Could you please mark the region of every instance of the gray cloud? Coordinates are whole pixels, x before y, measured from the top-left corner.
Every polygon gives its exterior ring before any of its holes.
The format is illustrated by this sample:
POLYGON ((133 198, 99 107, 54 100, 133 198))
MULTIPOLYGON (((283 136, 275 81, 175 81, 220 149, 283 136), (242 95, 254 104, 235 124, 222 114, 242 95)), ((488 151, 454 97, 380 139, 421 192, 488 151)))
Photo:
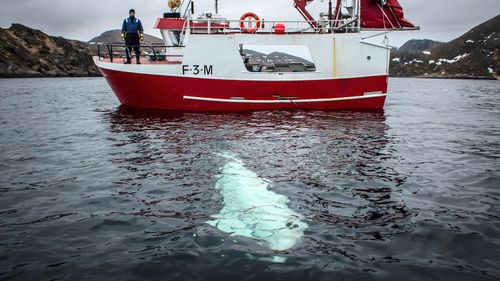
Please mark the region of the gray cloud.
MULTIPOLYGON (((64 0, 0 0, 3 15, 0 19, 0 26, 7 27, 14 22, 37 28, 49 34, 62 36, 86 41, 106 30, 119 28, 123 18, 127 16, 128 9, 133 7, 138 11, 138 15, 144 23, 147 33, 158 36, 159 32, 153 29, 154 22, 167 9, 165 0, 88 0, 84 1, 64 0)), ((390 35, 392 45, 399 45, 412 38, 427 38, 442 41, 448 41, 462 34, 476 25, 500 13, 500 0, 440 0, 426 1, 400 0, 406 12, 406 17, 423 29, 418 32, 398 32, 390 35)), ((300 16, 293 7, 291 0, 255 0, 251 1, 235 0, 220 0, 220 13, 229 18, 237 18, 246 11, 254 11, 263 18, 270 20, 278 19, 295 20, 301 20, 300 16)), ((213 11, 213 0, 200 0, 196 2, 197 12, 213 11)), ((311 4, 309 9, 313 15, 318 15, 326 6, 326 2, 316 1, 311 4)))

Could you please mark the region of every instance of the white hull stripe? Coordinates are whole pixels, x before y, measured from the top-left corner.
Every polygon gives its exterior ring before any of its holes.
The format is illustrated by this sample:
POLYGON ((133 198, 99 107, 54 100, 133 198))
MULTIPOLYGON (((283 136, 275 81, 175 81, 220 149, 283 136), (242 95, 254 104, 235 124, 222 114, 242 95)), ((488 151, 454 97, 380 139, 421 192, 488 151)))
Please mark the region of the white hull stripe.
POLYGON ((308 103, 327 102, 331 102, 351 100, 364 99, 373 98, 386 97, 388 94, 369 94, 371 95, 346 97, 334 98, 312 99, 291 99, 269 100, 256 100, 234 99, 224 99, 212 98, 189 96, 182 97, 186 100, 191 100, 213 102, 236 103, 253 103, 272 104, 293 103, 291 104, 298 103, 308 103))

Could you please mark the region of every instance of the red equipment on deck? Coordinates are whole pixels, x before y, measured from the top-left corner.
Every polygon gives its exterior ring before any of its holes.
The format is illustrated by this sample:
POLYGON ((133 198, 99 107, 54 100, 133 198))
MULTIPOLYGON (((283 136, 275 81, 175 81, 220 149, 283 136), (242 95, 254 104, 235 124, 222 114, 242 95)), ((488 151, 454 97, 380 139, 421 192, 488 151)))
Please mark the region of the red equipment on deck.
MULTIPOLYGON (((403 9, 398 1, 399 0, 359 0, 360 22, 360 27, 364 29, 415 29, 416 27, 404 17, 403 9)), ((306 6, 315 0, 294 0, 294 6, 304 18, 313 28, 317 28, 318 24, 308 11, 307 12, 306 6)), ((329 0, 328 20, 340 20, 342 17, 342 13, 341 8, 342 0, 336 0, 335 11, 332 11, 332 0, 329 0)), ((334 26, 338 26, 338 22, 336 22, 334 26)))
POLYGON ((413 24, 404 18, 403 10, 398 0, 361 0, 361 28, 368 29, 393 29, 416 28, 413 24))

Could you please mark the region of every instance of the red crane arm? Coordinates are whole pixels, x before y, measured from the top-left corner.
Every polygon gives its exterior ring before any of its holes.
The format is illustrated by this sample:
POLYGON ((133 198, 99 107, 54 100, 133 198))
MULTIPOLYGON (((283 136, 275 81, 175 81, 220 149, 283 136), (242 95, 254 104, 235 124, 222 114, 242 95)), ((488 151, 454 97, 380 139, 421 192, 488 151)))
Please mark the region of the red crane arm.
POLYGON ((335 20, 334 25, 334 27, 337 27, 338 25, 338 20, 340 19, 341 5, 341 0, 337 0, 336 7, 335 6, 335 11, 332 17, 334 18, 330 19, 331 20, 335 20))
POLYGON ((304 18, 307 22, 308 21, 312 28, 317 28, 317 23, 307 10, 306 7, 308 3, 313 1, 315 0, 294 0, 294 5, 295 7, 304 18))

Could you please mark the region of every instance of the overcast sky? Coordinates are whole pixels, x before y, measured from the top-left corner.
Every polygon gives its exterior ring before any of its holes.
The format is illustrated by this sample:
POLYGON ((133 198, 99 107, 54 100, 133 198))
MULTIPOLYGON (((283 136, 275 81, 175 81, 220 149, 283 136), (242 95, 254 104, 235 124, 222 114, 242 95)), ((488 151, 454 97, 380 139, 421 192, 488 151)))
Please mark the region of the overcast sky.
MULTIPOLYGON (((98 35, 107 30, 120 28, 122 20, 127 16, 129 8, 135 8, 144 25, 147 33, 160 37, 159 31, 152 29, 156 19, 161 16, 163 12, 167 11, 166 0, 19 0, 0 0, 1 8, 0 27, 9 27, 11 23, 19 23, 42 30, 48 34, 86 41, 98 35)), ((418 38, 426 38, 441 41, 449 41, 461 35, 471 28, 500 13, 500 0, 400 0, 401 5, 405 8, 406 18, 423 29, 418 32, 401 32, 390 34, 391 45, 399 46, 409 39, 418 38)), ((238 19, 241 14, 248 11, 253 11, 267 20, 301 20, 300 14, 294 9, 291 0, 219 0, 220 14, 231 19, 238 19)), ((196 5, 196 12, 213 12, 213 0, 197 0, 196 5)), ((317 17, 321 11, 325 11, 328 3, 317 0, 309 6, 310 13, 317 17)))

